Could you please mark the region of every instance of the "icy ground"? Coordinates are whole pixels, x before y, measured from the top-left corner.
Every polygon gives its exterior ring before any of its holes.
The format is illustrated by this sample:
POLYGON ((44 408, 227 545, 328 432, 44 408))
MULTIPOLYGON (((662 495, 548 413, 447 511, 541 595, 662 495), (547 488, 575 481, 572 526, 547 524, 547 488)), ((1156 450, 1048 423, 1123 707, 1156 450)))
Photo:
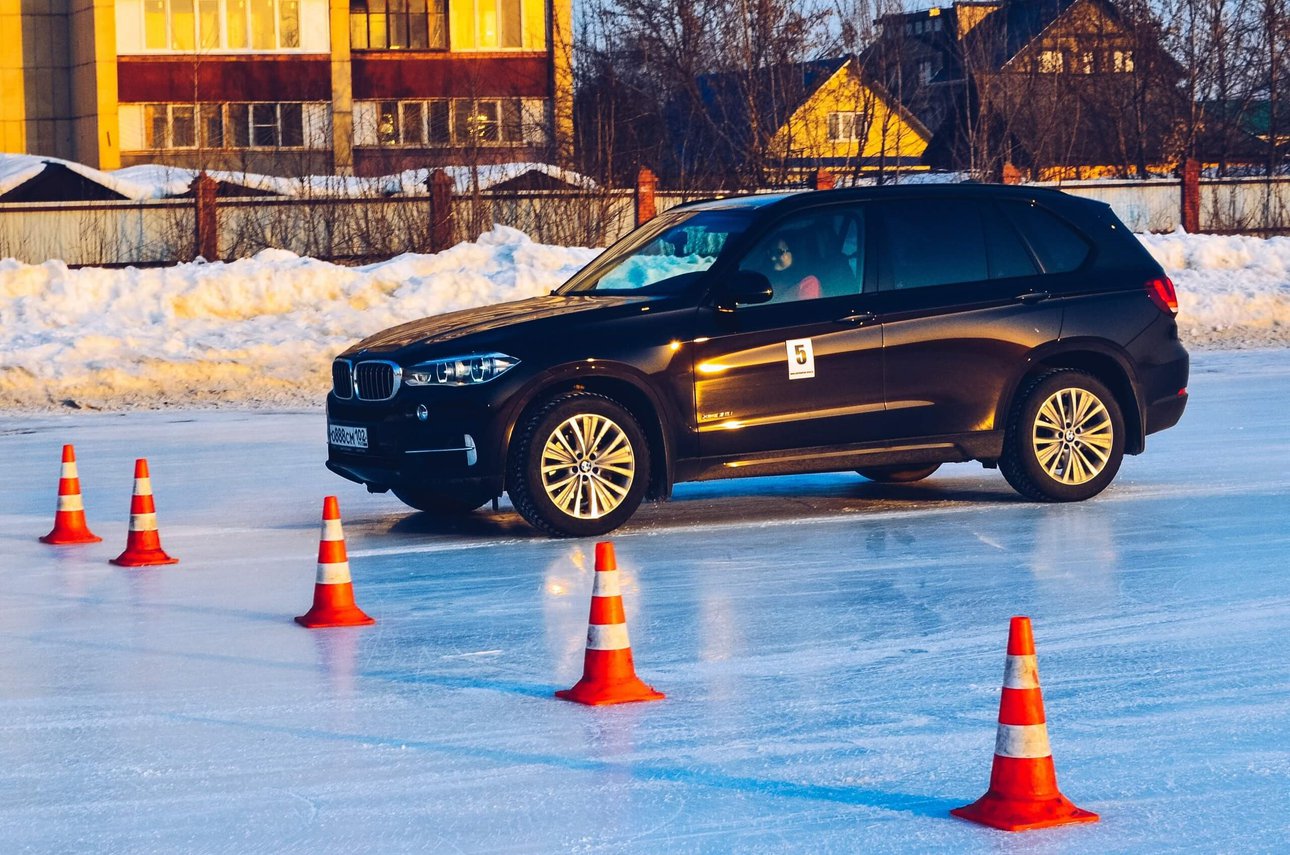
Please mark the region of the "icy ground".
MULTIPOLYGON (((434 255, 406 255, 361 268, 341 267, 274 249, 227 264, 194 263, 155 269, 69 269, 59 260, 33 266, 0 259, 0 408, 46 409, 81 408, 104 409, 224 405, 319 407, 326 393, 331 358, 357 340, 392 325, 420 317, 548 293, 594 257, 598 250, 537 245, 517 230, 499 227, 479 238, 434 255)), ((1140 236, 1177 284, 1182 336, 1190 347, 1290 346, 1290 237, 1265 238, 1177 234, 1140 236)))
POLYGON ((675 502, 648 508, 615 536, 637 669, 667 700, 613 708, 585 708, 550 696, 579 678, 590 591, 592 542, 537 538, 507 506, 446 526, 324 472, 323 418, 315 413, 220 412, 0 417, 5 489, 0 494, 0 850, 6 853, 376 853, 1275 852, 1290 838, 1290 425, 1290 364, 1284 351, 1196 354, 1190 408, 1177 428, 1152 437, 1148 454, 1129 459, 1109 492, 1083 505, 1045 506, 1019 501, 996 472, 955 464, 918 486, 880 486, 847 474, 680 485, 675 502), (1078 805, 1102 813, 1101 823, 1009 836, 946 815, 985 791, 992 756, 1007 623, 1014 612, 1032 615, 1059 784, 1078 805), (340 495, 359 604, 380 621, 375 627, 307 631, 291 621, 311 604, 321 498, 340 495), (164 545, 180 565, 130 571, 106 563, 123 548, 133 458, 149 458, 164 545), (90 523, 103 544, 57 549, 35 541, 51 525, 60 444, 75 442, 90 523))

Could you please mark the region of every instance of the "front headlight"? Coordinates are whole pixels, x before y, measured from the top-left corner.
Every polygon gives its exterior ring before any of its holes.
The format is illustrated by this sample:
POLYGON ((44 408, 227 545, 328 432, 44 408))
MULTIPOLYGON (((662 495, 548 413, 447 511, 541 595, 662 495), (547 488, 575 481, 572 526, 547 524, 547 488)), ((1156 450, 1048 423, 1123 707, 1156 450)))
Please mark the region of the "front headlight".
POLYGON ((428 386, 435 385, 458 386, 484 383, 496 378, 519 363, 519 359, 500 353, 444 358, 420 363, 404 370, 403 383, 409 386, 428 386))

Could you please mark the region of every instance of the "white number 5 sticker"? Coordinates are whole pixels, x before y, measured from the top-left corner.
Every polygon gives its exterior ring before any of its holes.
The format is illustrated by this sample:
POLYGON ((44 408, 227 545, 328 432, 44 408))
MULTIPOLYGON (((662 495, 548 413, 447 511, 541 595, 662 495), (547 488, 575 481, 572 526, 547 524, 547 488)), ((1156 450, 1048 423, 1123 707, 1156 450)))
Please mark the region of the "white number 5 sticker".
POLYGON ((815 374, 814 358, 811 339, 788 340, 786 344, 788 363, 788 373, 790 379, 803 379, 814 378, 815 374))

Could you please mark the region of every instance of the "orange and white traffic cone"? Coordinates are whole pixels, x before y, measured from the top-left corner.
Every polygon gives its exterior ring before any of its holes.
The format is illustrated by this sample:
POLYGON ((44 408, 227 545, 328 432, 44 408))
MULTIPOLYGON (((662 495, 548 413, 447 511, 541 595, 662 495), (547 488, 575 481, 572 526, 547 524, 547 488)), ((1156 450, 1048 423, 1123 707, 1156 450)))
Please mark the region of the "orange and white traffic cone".
POLYGON ((596 543, 596 560, 583 677, 573 688, 555 692, 557 697, 589 705, 603 705, 664 699, 665 695, 644 684, 636 675, 629 641, 612 541, 596 543))
POLYGON ((354 599, 352 583, 337 498, 329 495, 324 500, 316 582, 312 608, 304 615, 295 617, 296 622, 308 628, 318 628, 367 625, 377 622, 357 607, 354 599))
POLYGON ((1100 816, 1077 807, 1060 793, 1057 786, 1054 764, 1048 738, 1031 625, 1028 617, 1014 616, 1011 620, 994 758, 989 788, 986 794, 972 804, 949 811, 955 816, 1006 831, 1020 831, 1074 823, 1097 822, 1100 816))
POLYGON ((129 528, 126 549, 116 558, 110 559, 110 563, 121 566, 132 567, 175 564, 179 561, 165 553, 161 546, 157 526, 156 512, 148 466, 146 459, 136 459, 129 528))
POLYGON ((73 445, 68 444, 63 446, 57 505, 54 525, 52 531, 38 539, 42 542, 54 545, 68 545, 101 542, 102 538, 95 535, 89 530, 86 523, 74 449, 73 445))

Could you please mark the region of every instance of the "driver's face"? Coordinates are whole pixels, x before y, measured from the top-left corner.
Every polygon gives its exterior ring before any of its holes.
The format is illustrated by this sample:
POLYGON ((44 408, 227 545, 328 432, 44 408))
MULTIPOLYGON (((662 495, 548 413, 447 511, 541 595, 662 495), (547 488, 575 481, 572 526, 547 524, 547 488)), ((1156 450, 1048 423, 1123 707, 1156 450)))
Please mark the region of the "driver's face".
POLYGON ((779 271, 785 270, 792 265, 793 260, 791 251, 784 240, 777 240, 768 248, 768 254, 774 270, 779 271))

